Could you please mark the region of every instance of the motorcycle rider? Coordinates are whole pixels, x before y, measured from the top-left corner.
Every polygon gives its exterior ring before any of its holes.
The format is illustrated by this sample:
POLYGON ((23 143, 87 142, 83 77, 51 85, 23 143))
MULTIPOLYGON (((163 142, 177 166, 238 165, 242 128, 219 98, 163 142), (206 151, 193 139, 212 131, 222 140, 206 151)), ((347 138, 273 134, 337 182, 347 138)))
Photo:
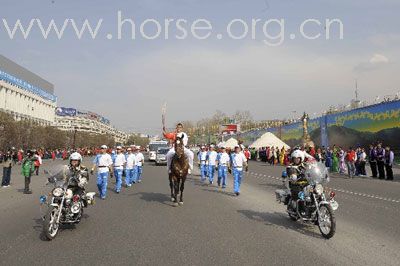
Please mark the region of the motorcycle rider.
MULTIPOLYGON (((306 169, 305 160, 307 157, 307 153, 299 149, 295 149, 291 155, 291 161, 290 165, 286 168, 286 174, 289 179, 289 187, 291 195, 293 202, 297 202, 299 192, 304 190, 303 189, 308 183, 306 179, 304 174, 306 169)), ((302 210, 302 201, 300 201, 299 210, 302 210)))
MULTIPOLYGON (((63 170, 63 179, 65 183, 69 182, 68 188, 72 190, 74 195, 78 195, 82 196, 84 193, 84 186, 88 183, 89 177, 89 172, 88 168, 82 165, 82 156, 77 152, 75 152, 70 155, 69 160, 69 165, 65 165, 64 169, 63 170), (71 177, 76 177, 80 178, 76 180, 75 179, 70 181, 69 183, 71 177)), ((85 206, 85 208, 87 204, 85 200, 84 202, 85 206)))
POLYGON ((299 149, 296 149, 292 152, 291 157, 291 162, 289 166, 287 168, 287 175, 290 177, 289 171, 292 175, 296 173, 301 173, 303 169, 304 171, 305 152, 299 149))

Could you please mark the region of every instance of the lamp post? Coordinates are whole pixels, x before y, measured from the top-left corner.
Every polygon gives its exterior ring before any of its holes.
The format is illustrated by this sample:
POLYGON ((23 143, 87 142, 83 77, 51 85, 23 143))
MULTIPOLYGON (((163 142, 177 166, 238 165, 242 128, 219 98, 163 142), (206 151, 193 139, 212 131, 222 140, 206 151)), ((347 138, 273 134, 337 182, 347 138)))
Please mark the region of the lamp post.
POLYGON ((77 128, 75 125, 74 130, 73 138, 73 142, 72 146, 73 150, 75 150, 76 136, 77 132, 77 128))

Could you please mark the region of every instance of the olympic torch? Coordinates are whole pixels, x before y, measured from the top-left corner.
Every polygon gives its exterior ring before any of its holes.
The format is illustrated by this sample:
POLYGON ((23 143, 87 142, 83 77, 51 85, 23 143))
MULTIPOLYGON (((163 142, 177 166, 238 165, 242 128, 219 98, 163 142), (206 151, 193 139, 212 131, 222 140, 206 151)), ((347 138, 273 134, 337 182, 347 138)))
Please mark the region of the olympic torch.
POLYGON ((166 111, 167 105, 166 101, 163 105, 161 110, 162 114, 162 121, 163 131, 167 130, 166 129, 166 111))

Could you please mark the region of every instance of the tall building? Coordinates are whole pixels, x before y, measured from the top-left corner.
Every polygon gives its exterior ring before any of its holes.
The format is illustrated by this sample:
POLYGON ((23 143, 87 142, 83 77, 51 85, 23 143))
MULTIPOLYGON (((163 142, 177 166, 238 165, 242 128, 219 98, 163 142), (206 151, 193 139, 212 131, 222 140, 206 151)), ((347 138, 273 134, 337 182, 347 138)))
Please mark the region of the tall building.
POLYGON ((41 125, 52 125, 55 119, 55 115, 54 111, 57 105, 57 98, 54 94, 54 85, 28 70, 7 58, 1 55, 0 56, 0 110, 10 114, 17 120, 28 120, 33 121, 41 125))
POLYGON ((109 120, 102 116, 93 112, 75 109, 75 108, 58 107, 56 110, 55 125, 58 129, 66 131, 72 131, 85 132, 95 134, 104 134, 111 135, 117 143, 125 143, 128 139, 128 134, 117 129, 111 125, 109 120))

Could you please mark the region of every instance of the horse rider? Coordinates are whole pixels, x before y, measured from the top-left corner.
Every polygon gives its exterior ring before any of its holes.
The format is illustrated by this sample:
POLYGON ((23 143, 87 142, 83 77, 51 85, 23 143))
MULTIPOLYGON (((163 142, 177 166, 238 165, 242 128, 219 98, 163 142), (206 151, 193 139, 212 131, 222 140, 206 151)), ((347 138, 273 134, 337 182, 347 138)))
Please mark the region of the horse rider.
POLYGON ((97 184, 100 196, 100 198, 104 200, 106 197, 108 178, 108 176, 112 177, 113 173, 113 168, 112 170, 113 162, 111 157, 107 152, 107 148, 109 148, 105 145, 101 145, 101 153, 96 156, 93 162, 93 167, 92 165, 91 173, 93 173, 96 167, 97 169, 97 184))
POLYGON ((124 166, 125 168, 126 160, 125 156, 122 152, 122 148, 121 146, 117 146, 116 148, 117 152, 113 160, 114 170, 114 174, 116 179, 115 190, 116 193, 120 193, 122 185, 122 177, 124 166))
MULTIPOLYGON (((176 130, 173 132, 167 133, 165 127, 163 127, 163 134, 165 138, 170 140, 175 141, 177 137, 182 139, 184 147, 184 152, 189 161, 189 175, 193 169, 193 161, 194 155, 192 151, 185 147, 188 145, 188 138, 187 134, 183 131, 183 127, 182 123, 178 123, 176 126, 176 130)), ((175 154, 175 151, 173 146, 169 151, 166 156, 167 158, 167 165, 168 173, 171 173, 170 167, 171 165, 172 159, 175 154)))
POLYGON ((125 156, 126 160, 125 177, 125 183, 126 187, 131 187, 133 181, 135 168, 135 161, 136 161, 134 152, 133 154, 132 152, 132 148, 130 147, 127 148, 127 153, 125 156))
POLYGON ((231 161, 232 159, 231 165, 233 169, 232 168, 232 172, 234 179, 234 192, 238 197, 240 194, 240 188, 241 182, 243 175, 243 168, 245 167, 247 172, 247 160, 245 156, 241 151, 241 147, 239 145, 235 145, 234 152, 231 156, 231 161))
POLYGON ((218 168, 218 186, 221 186, 221 180, 222 182, 222 187, 223 189, 226 188, 226 180, 228 169, 229 164, 230 162, 230 158, 226 151, 225 147, 222 146, 220 149, 221 149, 221 153, 219 154, 217 158, 218 168))
POLYGON ((140 152, 141 148, 140 146, 136 146, 135 159, 135 163, 136 181, 140 183, 142 179, 143 166, 144 162, 144 155, 140 152))
POLYGON ((213 184, 214 175, 216 166, 217 158, 218 154, 217 153, 214 149, 215 149, 214 145, 210 145, 209 148, 209 152, 207 153, 208 171, 209 183, 212 184, 213 184))
POLYGON ((206 179, 207 173, 207 153, 206 148, 205 146, 201 146, 201 150, 198 155, 198 157, 200 168, 201 181, 203 181, 206 179))

